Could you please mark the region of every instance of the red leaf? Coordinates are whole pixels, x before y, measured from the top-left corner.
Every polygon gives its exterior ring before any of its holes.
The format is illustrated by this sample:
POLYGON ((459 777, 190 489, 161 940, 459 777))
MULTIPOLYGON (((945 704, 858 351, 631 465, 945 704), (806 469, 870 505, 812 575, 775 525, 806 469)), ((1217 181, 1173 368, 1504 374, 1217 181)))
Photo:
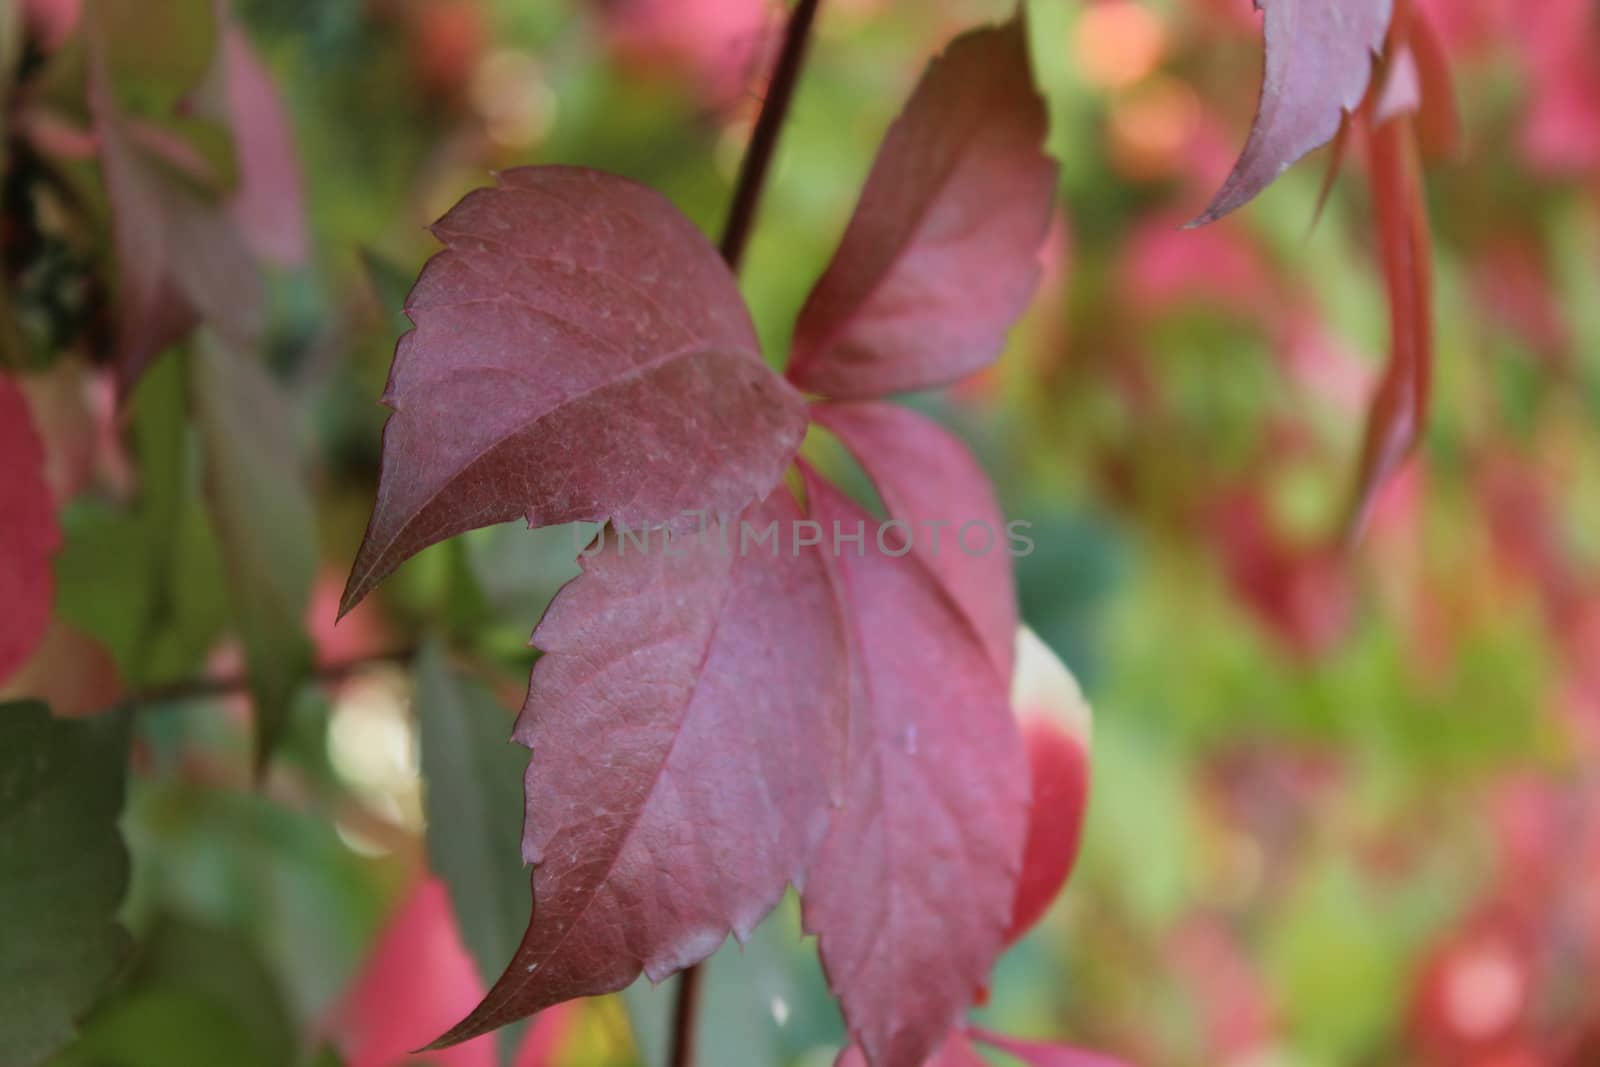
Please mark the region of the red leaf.
MULTIPOLYGON (((953 1031, 935 1053, 923 1063, 920 1067, 987 1067, 987 1063, 961 1031, 953 1031)), ((867 1067, 868 1061, 860 1049, 854 1045, 842 1051, 833 1067, 867 1067)))
POLYGON ((1375 496, 1412 453, 1426 420, 1431 384, 1432 338, 1432 271, 1428 221, 1411 140, 1411 122, 1405 116, 1369 128, 1368 141, 1371 158, 1371 179, 1383 273, 1390 306, 1391 351, 1386 371, 1370 410, 1350 521, 1351 536, 1358 536, 1366 524, 1375 496))
POLYGON ((1018 882, 1008 940, 1016 941, 1039 920, 1061 889, 1074 866, 1079 850, 1088 800, 1091 712, 1075 679, 1058 657, 1029 629, 1023 626, 1016 634, 1016 669, 1012 680, 1011 705, 1019 725, 1030 768, 1031 797, 1021 877, 1018 882))
POLYGON ((1420 108, 1417 118, 1417 134, 1424 153, 1431 158, 1453 158, 1461 153, 1464 137, 1461 120, 1457 106, 1447 51, 1430 17, 1420 8, 1414 11, 1411 22, 1409 48, 1419 79, 1420 108))
POLYGON ((53 500, 44 476, 45 451, 30 414, 26 398, 14 380, 0 374, 0 488, 0 605, 0 682, 4 682, 26 662, 43 637, 50 620, 53 592, 50 558, 61 542, 53 500))
POLYGON ((140 148, 130 133, 114 97, 101 48, 94 47, 89 76, 89 95, 106 187, 113 213, 113 232, 120 272, 119 312, 116 369, 119 388, 124 397, 156 355, 189 333, 201 319, 236 347, 249 347, 263 324, 263 292, 256 266, 223 206, 208 200, 202 192, 140 148))
POLYGON ((1345 114, 1354 111, 1365 95, 1372 73, 1373 57, 1383 43, 1390 20, 1393 0, 1257 0, 1257 7, 1265 10, 1265 73, 1256 117, 1242 155, 1212 203, 1192 225, 1207 224, 1245 205, 1304 155, 1333 139, 1345 114))
POLYGON ((943 585, 977 631, 1001 677, 1010 677, 1017 624, 1017 606, 1005 522, 989 479, 965 446, 935 423, 914 411, 884 403, 820 405, 813 409, 813 420, 835 433, 857 458, 878 490, 891 518, 905 524, 911 551, 943 585))
POLYGON ((533 637, 546 654, 537 663, 515 738, 533 750, 527 781, 524 858, 533 864, 534 914, 516 956, 484 1002, 440 1043, 459 1041, 564 1000, 622 989, 643 971, 655 982, 712 954, 731 929, 742 941, 802 872, 826 825, 835 765, 842 753, 846 666, 833 595, 822 559, 797 536, 798 508, 785 489, 751 511, 723 549, 715 532, 668 548, 658 532, 647 547, 611 536, 585 560, 584 573, 559 594, 533 637), (776 522, 779 534, 764 544, 738 538, 776 522))
POLYGON ((421 549, 464 531, 525 515, 531 526, 612 519, 632 527, 679 520, 690 508, 730 517, 773 489, 806 430, 803 399, 763 364, 754 330, 731 274, 706 239, 661 194, 621 178, 579 168, 539 167, 505 171, 498 187, 471 192, 433 228, 447 248, 428 263, 406 303, 415 328, 400 339, 383 401, 395 410, 385 429, 378 499, 342 603, 347 612, 380 580, 421 549))
POLYGON ((1048 231, 1056 183, 1056 165, 1040 151, 1046 130, 1046 111, 1031 81, 1024 26, 1019 18, 1003 26, 978 30, 958 38, 928 70, 882 146, 862 196, 832 262, 812 292, 797 321, 789 377, 799 388, 840 399, 870 398, 948 383, 989 365, 1001 351, 1007 331, 1031 298, 1040 274, 1039 253, 1048 231))
MULTIPOLYGON (((869 537, 861 555, 846 550, 830 556, 852 651, 850 767, 843 808, 836 812, 803 894, 805 927, 818 936, 822 963, 853 1037, 875 1067, 918 1067, 964 1012, 1005 944, 1026 828, 1027 765, 1001 680, 983 648, 930 573, 915 558, 886 556, 869 537)), ((866 514, 807 468, 806 481, 813 516, 827 530, 852 529, 866 514)))
POLYGON ((1122 1061, 1111 1056, 1048 1042, 1026 1041, 975 1028, 971 1031, 973 1037, 1014 1057, 1028 1067, 1127 1067, 1122 1061))

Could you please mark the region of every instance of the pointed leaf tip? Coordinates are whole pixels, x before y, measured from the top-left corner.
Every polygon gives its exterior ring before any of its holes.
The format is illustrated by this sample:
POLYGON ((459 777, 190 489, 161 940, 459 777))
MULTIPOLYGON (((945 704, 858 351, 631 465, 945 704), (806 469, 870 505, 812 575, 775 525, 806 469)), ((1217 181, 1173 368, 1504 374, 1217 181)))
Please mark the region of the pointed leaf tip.
POLYGON ((859 202, 832 261, 812 291, 796 323, 789 379, 803 390, 838 399, 866 399, 947 384, 988 366, 1000 354, 1008 331, 1032 297, 1041 273, 1040 256, 1054 208, 1057 166, 1042 150, 1047 128, 1046 108, 1032 82, 1025 30, 1021 19, 964 34, 931 64, 883 142, 859 202))
POLYGON ((1258 0, 1257 7, 1264 11, 1265 68, 1257 112, 1242 154, 1213 201, 1190 225, 1197 226, 1212 223, 1250 202, 1300 158, 1333 139, 1344 116, 1359 107, 1373 74, 1374 59, 1383 44, 1391 20, 1392 0, 1258 0))

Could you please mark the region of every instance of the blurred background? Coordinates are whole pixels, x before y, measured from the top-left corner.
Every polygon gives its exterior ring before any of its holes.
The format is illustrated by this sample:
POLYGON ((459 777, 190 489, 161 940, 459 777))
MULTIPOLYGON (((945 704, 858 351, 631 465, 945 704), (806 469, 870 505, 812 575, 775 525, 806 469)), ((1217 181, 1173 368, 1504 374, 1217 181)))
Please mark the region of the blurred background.
MULTIPOLYGON (((1062 166, 1061 210, 1040 295, 995 371, 918 404, 971 443, 1039 547, 1017 565, 1024 617, 1078 673, 1095 708, 1094 785, 1083 860, 1049 920, 1002 960, 983 1019, 1014 1034, 1069 1039, 1151 1067, 1589 1067, 1600 1062, 1600 186, 1600 9, 1590 0, 1436 0, 1430 7, 1451 54, 1468 147, 1427 173, 1438 284, 1437 404, 1419 456, 1383 495, 1363 544, 1346 554, 1337 537, 1389 328, 1359 152, 1312 229, 1326 153, 1307 161, 1235 218, 1183 232, 1231 167, 1256 104, 1260 23, 1248 0, 1032 0, 1031 40, 1062 166)), ((149 536, 150 434, 175 357, 156 361, 126 416, 114 415, 108 375, 31 323, 21 380, 45 442, 62 527, 50 632, 9 690, 49 696, 58 711, 88 712, 138 693, 127 831, 134 887, 123 915, 145 949, 62 1062, 140 1065, 396 1064, 470 1008, 510 954, 526 918, 526 878, 516 867, 521 751, 501 745, 527 678, 527 636, 553 592, 575 572, 573 532, 488 528, 424 552, 336 629, 334 606, 372 503, 385 408, 378 406, 407 286, 435 245, 423 228, 496 168, 552 161, 606 168, 659 187, 709 233, 718 230, 785 11, 766 0, 236 0, 235 14, 287 103, 311 237, 302 265, 269 270, 264 365, 281 388, 316 525, 313 593, 305 617, 319 676, 296 689, 279 754, 256 790, 240 648, 194 476, 176 475, 169 534, 149 536)), ((1010 0, 827 0, 742 279, 771 362, 781 366, 791 321, 846 223, 879 140, 929 57, 961 29, 1009 14, 1010 0)), ((748 945, 716 956, 700 1025, 707 1065, 827 1065, 843 1032, 788 905, 748 945)), ((441 1066, 661 1064, 667 995, 638 989, 549 1011, 527 1027, 431 1056, 441 1066)), ((8 262, 12 313, 27 318, 26 289, 8 262)))

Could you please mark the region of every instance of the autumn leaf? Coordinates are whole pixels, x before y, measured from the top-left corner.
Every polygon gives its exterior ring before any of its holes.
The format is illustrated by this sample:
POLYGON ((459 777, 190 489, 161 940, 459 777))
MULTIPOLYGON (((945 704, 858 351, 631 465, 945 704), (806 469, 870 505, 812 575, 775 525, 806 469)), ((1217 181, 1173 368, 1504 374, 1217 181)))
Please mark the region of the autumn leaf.
POLYGON ((517 953, 483 1003, 436 1044, 447 1046, 570 998, 619 991, 643 972, 656 982, 711 955, 730 931, 744 940, 792 882, 798 884, 826 823, 836 763, 842 751, 845 669, 836 608, 820 552, 806 546, 795 501, 782 489, 727 529, 726 549, 716 528, 666 544, 658 530, 648 545, 612 530, 583 559, 584 572, 559 594, 532 637, 542 651, 514 737, 531 748, 522 855, 532 865, 533 914, 517 953))
POLYGON ((45 451, 22 390, 13 378, 0 374, 0 455, 6 458, 0 465, 0 602, 6 606, 0 613, 0 684, 24 665, 41 641, 50 622, 54 587, 50 561, 61 542, 53 498, 45 479, 45 451))
MULTIPOLYGON (((852 1034, 874 1067, 919 1067, 964 1012, 1001 951, 1011 917, 1026 826, 1028 768, 1002 680, 981 643, 930 572, 915 557, 887 555, 869 535, 860 555, 849 549, 829 555, 852 652, 850 762, 843 807, 835 813, 802 895, 806 930, 818 936, 822 964, 852 1034)), ((850 530, 868 521, 865 513, 807 468, 806 483, 811 513, 824 529, 850 530)))
POLYGON ((1390 22, 1393 0, 1257 0, 1256 7, 1265 11, 1265 70, 1257 112, 1243 152, 1215 199, 1191 225, 1204 225, 1232 212, 1258 195, 1296 161, 1334 138, 1347 114, 1353 113, 1367 93, 1375 57, 1382 45, 1390 22))
POLYGON ((125 397, 156 355, 184 337, 202 320, 235 346, 249 347, 263 325, 263 291, 257 267, 224 206, 135 139, 116 94, 105 48, 92 45, 88 93, 113 222, 113 236, 120 267, 116 353, 117 381, 125 397))
POLYGON ((316 565, 315 519, 294 436, 293 410, 280 388, 257 364, 204 334, 191 359, 189 389, 202 446, 205 498, 222 557, 233 615, 244 647, 256 717, 258 765, 267 758, 288 718, 296 689, 309 671, 314 654, 302 628, 316 565))
POLYGON ((1409 116, 1403 115, 1368 127, 1370 179, 1377 224, 1379 252, 1390 312, 1391 348, 1388 363, 1370 409, 1348 526, 1352 538, 1358 537, 1366 525, 1376 495, 1413 452, 1427 419, 1431 387, 1433 322, 1431 248, 1426 205, 1420 181, 1409 116))
POLYGON ((0 909, 8 928, 0 943, 0 1033, 5 1034, 4 1062, 24 1067, 42 1063, 72 1038, 77 1024, 129 956, 128 935, 115 919, 128 886, 129 856, 116 824, 124 804, 129 718, 121 713, 78 723, 54 719, 43 705, 34 703, 0 704, 0 810, 5 816, 4 834, 0 834, 0 909))
POLYGON ((661 194, 619 177, 568 166, 505 171, 497 187, 470 193, 433 228, 447 248, 428 262, 406 304, 416 327, 399 341, 384 402, 394 409, 384 433, 382 468, 374 511, 343 600, 345 612, 400 563, 423 548, 463 531, 524 516, 532 526, 611 519, 633 528, 671 522, 682 530, 688 510, 729 518, 773 489, 804 434, 806 415, 801 397, 763 364, 751 320, 731 274, 707 240, 661 194))
POLYGON ((812 409, 815 422, 836 434, 861 464, 873 482, 893 522, 878 528, 904 536, 912 552, 939 581, 973 626, 1001 677, 1010 677, 1018 616, 1006 524, 987 475, 962 443, 926 417, 908 409, 882 403, 822 404, 812 409))
POLYGON ((960 36, 929 68, 885 140, 835 256, 810 295, 797 320, 788 377, 803 390, 841 399, 871 398, 948 383, 985 367, 1001 353, 1007 331, 1030 300, 1041 273, 1039 257, 1053 211, 1057 167, 1042 151, 1047 114, 1031 80, 1024 25, 1020 19, 960 36))

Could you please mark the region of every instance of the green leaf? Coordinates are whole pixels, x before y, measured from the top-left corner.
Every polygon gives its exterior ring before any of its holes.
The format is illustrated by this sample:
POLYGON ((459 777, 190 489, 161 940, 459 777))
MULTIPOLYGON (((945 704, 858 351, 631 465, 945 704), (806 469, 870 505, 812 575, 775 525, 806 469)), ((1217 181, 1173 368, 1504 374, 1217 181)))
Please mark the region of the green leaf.
POLYGON ((73 502, 63 513, 64 546, 54 559, 57 614, 106 645, 124 678, 137 687, 190 677, 201 666, 226 624, 221 562, 194 486, 191 440, 187 425, 183 360, 170 356, 154 362, 134 393, 133 443, 138 460, 139 498, 132 512, 89 497, 73 502))
POLYGON ((257 724, 257 763, 263 766, 291 711, 295 690, 309 672, 313 653, 304 632, 304 620, 316 566, 315 530, 311 499, 302 474, 293 432, 294 410, 280 389, 260 366, 203 334, 190 363, 192 404, 202 443, 205 495, 222 556, 234 618, 244 645, 257 724))
POLYGON ((146 0, 94 0, 86 15, 92 20, 96 40, 105 48, 107 61, 119 97, 127 110, 161 118, 171 115, 183 97, 198 86, 211 68, 218 49, 219 31, 214 0, 163 0, 155 5, 146 0))
POLYGON ((445 880, 464 942, 487 984, 498 979, 526 927, 530 889, 521 858, 522 786, 528 751, 508 741, 513 719, 486 688, 451 669, 437 643, 425 646, 417 661, 415 702, 420 725, 426 840, 430 868, 445 880))
POLYGON ((145 990, 111 1005, 99 1013, 80 1041, 52 1063, 52 1067, 173 1067, 180 1064, 226 1064, 230 1067, 274 1067, 290 1061, 272 1060, 251 1044, 251 1030, 214 1000, 191 989, 164 987, 145 990))
POLYGON ((128 936, 114 918, 128 887, 129 857, 116 824, 124 802, 129 735, 127 715, 120 713, 84 721, 55 720, 40 703, 0 704, 0 912, 6 931, 0 939, 0 1034, 4 1035, 5 1063, 19 1067, 40 1063, 72 1038, 78 1018, 93 1004, 126 957, 128 936))
MULTIPOLYGON (((298 1038, 292 1016, 277 981, 248 939, 236 931, 165 916, 141 937, 140 959, 129 985, 140 994, 158 989, 177 990, 209 1002, 219 1015, 225 1015, 242 1033, 246 1045, 268 1064, 290 1064, 296 1060, 298 1038)), ((98 1028, 98 1017, 89 1024, 87 1041, 98 1028)))

